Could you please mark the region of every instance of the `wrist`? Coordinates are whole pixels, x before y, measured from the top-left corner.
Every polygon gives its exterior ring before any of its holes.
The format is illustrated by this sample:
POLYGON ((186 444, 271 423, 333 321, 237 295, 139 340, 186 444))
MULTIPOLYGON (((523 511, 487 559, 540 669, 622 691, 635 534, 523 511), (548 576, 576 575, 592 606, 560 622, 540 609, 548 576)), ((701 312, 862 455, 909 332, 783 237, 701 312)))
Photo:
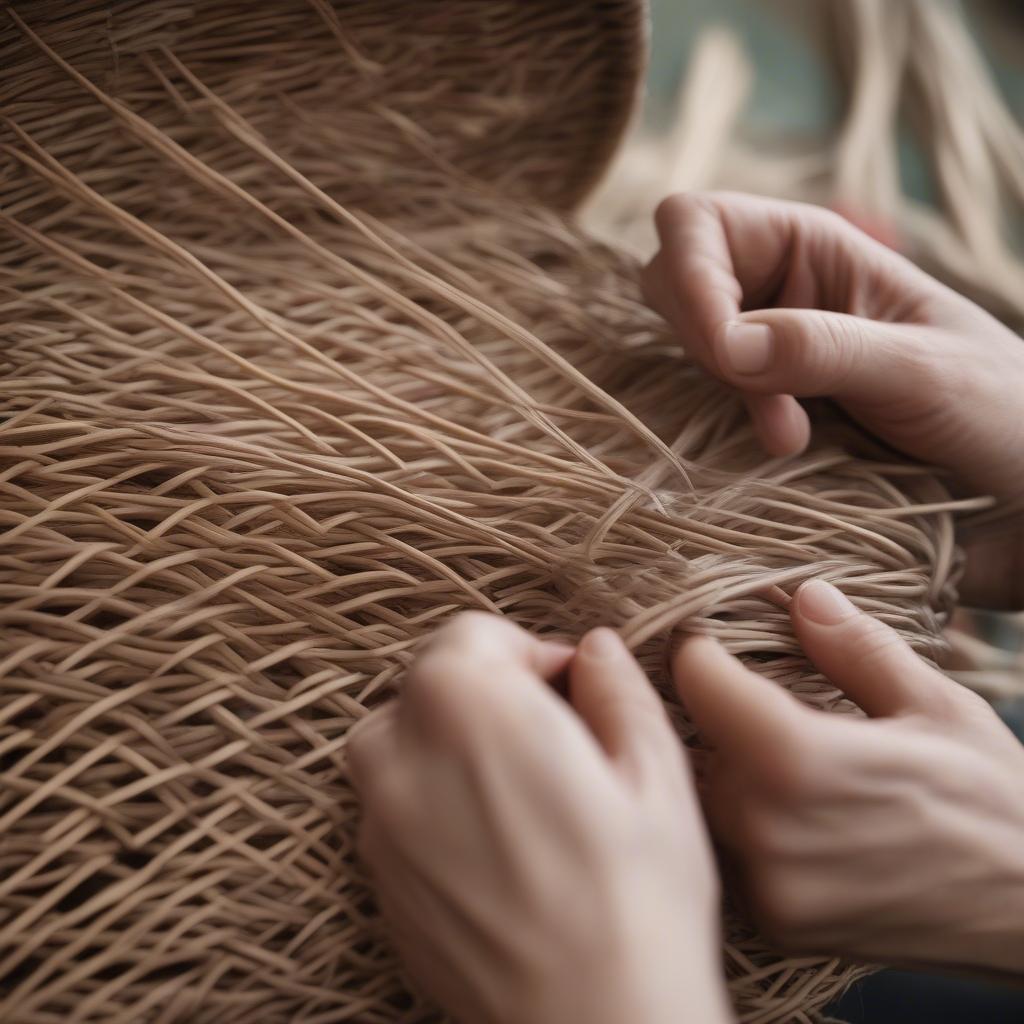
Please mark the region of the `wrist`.
POLYGON ((991 859, 985 870, 974 873, 969 892, 939 891, 934 894, 936 912, 929 927, 916 929, 906 934, 902 943, 894 933, 884 960, 910 968, 940 967, 975 974, 1024 977, 1024 838, 1020 838, 1016 848, 993 850, 991 859))
POLYGON ((624 1020, 640 1024, 677 1024, 683 1018, 707 1024, 732 1024, 735 1020, 725 985, 720 956, 721 942, 716 928, 681 929, 676 921, 664 929, 653 922, 643 934, 631 933, 630 929, 607 933, 583 958, 570 957, 551 964, 521 986, 515 1008, 504 1020, 508 1024, 563 1024, 567 1021, 585 1021, 589 1024, 621 1024, 624 1020))
POLYGON ((616 958, 617 971, 611 973, 620 999, 608 998, 607 1011, 590 1018, 594 1024, 621 1024, 622 1020, 647 1024, 677 1024, 682 1019, 711 1024, 731 1024, 735 1019, 725 983, 720 928, 716 901, 713 914, 704 915, 693 900, 674 902, 668 915, 644 915, 646 930, 634 933, 628 949, 620 949, 616 958))
POLYGON ((966 966, 1024 977, 1024 836, 1018 836, 1013 850, 1003 850, 988 882, 990 897, 984 911, 966 922, 961 937, 961 946, 966 966))

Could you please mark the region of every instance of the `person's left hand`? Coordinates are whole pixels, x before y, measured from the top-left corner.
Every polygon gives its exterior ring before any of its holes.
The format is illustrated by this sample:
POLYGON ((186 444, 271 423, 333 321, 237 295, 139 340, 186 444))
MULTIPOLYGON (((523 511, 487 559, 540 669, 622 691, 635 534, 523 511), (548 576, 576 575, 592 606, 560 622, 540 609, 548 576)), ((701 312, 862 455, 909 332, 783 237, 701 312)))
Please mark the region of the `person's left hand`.
POLYGON ((694 1021, 717 1024, 731 1019, 719 962, 719 887, 713 859, 682 748, 652 687, 615 632, 603 628, 587 635, 577 649, 540 641, 500 617, 466 612, 440 631, 409 672, 399 699, 356 725, 348 741, 349 768, 364 809, 359 848, 376 882, 378 901, 411 977, 457 1019, 478 1024, 607 1024, 694 1021), (569 665, 569 703, 547 684, 569 665))
POLYGON ((715 748, 705 786, 705 808, 717 837, 737 863, 754 918, 768 937, 793 951, 847 955, 878 962, 944 965, 1024 975, 1024 748, 983 700, 929 666, 890 628, 856 609, 838 590, 819 580, 800 587, 790 609, 797 636, 811 660, 871 718, 815 712, 742 664, 711 639, 696 636, 684 643, 675 660, 676 685, 696 725, 715 748))

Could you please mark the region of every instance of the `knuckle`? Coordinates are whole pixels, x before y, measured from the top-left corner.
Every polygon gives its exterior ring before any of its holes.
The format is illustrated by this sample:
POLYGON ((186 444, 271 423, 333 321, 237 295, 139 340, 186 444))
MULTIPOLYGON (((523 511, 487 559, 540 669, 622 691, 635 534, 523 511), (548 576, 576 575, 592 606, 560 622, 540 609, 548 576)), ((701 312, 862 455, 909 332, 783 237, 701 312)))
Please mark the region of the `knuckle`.
POLYGON ((867 675, 887 667, 896 655, 902 656, 909 651, 899 634, 889 626, 867 614, 859 614, 837 626, 837 637, 844 647, 856 653, 857 661, 867 675))
POLYGON ((961 396, 967 388, 966 369, 972 362, 947 352, 944 346, 930 343, 928 338, 907 332, 894 347, 892 354, 895 370, 907 379, 915 382, 915 387, 924 394, 942 399, 947 396, 961 396))
POLYGON ((459 613, 443 626, 421 650, 410 669, 408 681, 416 688, 437 686, 446 676, 459 673, 467 667, 489 657, 493 657, 514 640, 519 628, 502 617, 481 611, 472 610, 459 613))
POLYGON ((937 691, 933 707, 933 712, 943 717, 965 723, 1000 723, 999 718, 989 702, 980 694, 959 683, 945 677, 948 684, 937 691))
POLYGON ((860 245, 866 236, 854 224, 838 211, 812 203, 793 203, 794 212, 798 215, 802 225, 818 239, 823 242, 841 241, 854 246, 860 245))
POLYGON ((403 693, 415 702, 434 703, 443 698, 458 682, 467 670, 467 659, 464 649, 438 646, 427 650, 417 658, 405 677, 403 693))
POLYGON ((856 636, 857 641, 862 644, 869 650, 874 650, 885 652, 893 647, 902 646, 903 642, 895 631, 880 620, 863 612, 848 620, 849 632, 856 636))
POLYGON ((847 235, 860 234, 859 230, 844 216, 835 210, 815 204, 804 204, 807 216, 813 218, 817 226, 825 233, 834 235, 838 234, 847 235))
POLYGON ((742 300, 742 288, 732 272, 709 253, 694 250, 689 256, 686 271, 690 281, 695 289, 723 292, 732 300, 738 303, 742 300))
POLYGON ((667 230, 674 230, 680 223, 684 222, 693 211, 695 204, 695 197, 688 193, 674 193, 662 199, 657 205, 655 211, 655 222, 659 232, 667 230))
POLYGON ((494 718, 493 700, 499 667, 474 656, 472 649, 438 649, 423 655, 410 670, 403 683, 403 695, 412 729, 445 737, 445 741, 461 749, 465 739, 479 730, 485 721, 494 718))
POLYGON ((501 616, 478 612, 466 612, 450 621, 415 659, 402 681, 403 701, 409 713, 408 721, 429 732, 443 734, 454 742, 464 739, 478 729, 484 719, 494 720, 498 704, 507 707, 508 702, 503 695, 510 684, 519 681, 537 642, 522 628, 501 616))
POLYGON ((975 715, 982 715, 986 718, 995 720, 999 719, 990 703, 979 693, 959 683, 954 683, 949 689, 949 694, 956 702, 959 708, 975 715))
POLYGON ((476 610, 461 612, 453 623, 459 643, 477 654, 493 652, 497 649, 504 649, 520 642, 529 635, 522 628, 504 616, 476 610))
POLYGON ((595 703, 595 717, 626 724, 630 731, 644 737, 651 745, 651 753, 655 755, 660 768, 664 770, 666 766, 676 769, 681 766, 682 749, 661 701, 652 693, 607 695, 595 703))
POLYGON ((863 355, 863 338, 855 323, 825 313, 815 313, 799 318, 799 328, 792 334, 790 358, 800 370, 810 388, 829 391, 839 389, 855 370, 863 355))
POLYGON ((457 613, 438 633, 436 639, 437 643, 453 643, 463 645, 477 642, 481 636, 491 635, 500 625, 507 625, 500 617, 478 610, 467 610, 457 613))
POLYGON ((826 354, 833 377, 841 382, 846 380, 863 360, 866 341, 859 321, 854 318, 846 318, 832 317, 827 319, 827 327, 825 332, 826 346, 826 354))

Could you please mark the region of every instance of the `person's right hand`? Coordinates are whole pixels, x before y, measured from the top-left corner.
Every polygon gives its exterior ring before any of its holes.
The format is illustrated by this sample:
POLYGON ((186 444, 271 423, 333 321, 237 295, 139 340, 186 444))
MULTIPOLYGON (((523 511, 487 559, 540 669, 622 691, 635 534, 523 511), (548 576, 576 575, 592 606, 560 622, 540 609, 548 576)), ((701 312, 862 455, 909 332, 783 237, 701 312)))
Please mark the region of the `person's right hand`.
POLYGON ((904 453, 950 471, 957 493, 992 495, 1017 511, 1009 527, 972 541, 963 593, 966 601, 993 607, 1024 607, 1024 525, 1017 503, 1024 500, 1024 342, 990 315, 830 211, 813 206, 730 193, 692 193, 664 199, 655 215, 662 247, 643 273, 647 301, 671 323, 689 354, 711 372, 743 393, 762 444, 772 455, 796 454, 808 444, 810 427, 807 415, 794 397, 831 396, 866 429, 904 453))
POLYGON ((816 579, 799 588, 790 608, 795 634, 812 662, 866 712, 868 718, 811 710, 775 683, 757 674, 708 637, 688 638, 674 658, 674 678, 685 708, 714 751, 703 778, 704 805, 717 840, 733 859, 754 918, 768 937, 793 952, 831 953, 870 961, 973 969, 1024 978, 1024 747, 982 699, 930 667, 888 626, 861 611, 831 585, 816 579))

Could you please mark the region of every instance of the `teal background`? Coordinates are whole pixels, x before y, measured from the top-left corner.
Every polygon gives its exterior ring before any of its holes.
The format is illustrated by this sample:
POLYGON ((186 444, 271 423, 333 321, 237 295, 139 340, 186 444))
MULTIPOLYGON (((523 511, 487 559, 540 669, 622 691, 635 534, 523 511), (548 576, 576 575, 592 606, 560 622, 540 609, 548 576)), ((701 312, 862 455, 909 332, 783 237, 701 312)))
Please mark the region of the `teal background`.
MULTIPOLYGON (((827 23, 827 3, 817 0, 651 0, 652 31, 645 119, 653 126, 663 123, 699 31, 713 24, 726 25, 738 34, 756 69, 755 85, 741 125, 745 135, 777 146, 783 141, 826 137, 835 127, 842 114, 844 101, 841 82, 816 37, 827 23)), ((1024 117, 1024 0, 963 0, 957 5, 977 40, 1003 96, 1019 118, 1024 117)), ((922 201, 934 201, 936 192, 931 171, 907 129, 900 139, 901 175, 905 192, 922 201)))

